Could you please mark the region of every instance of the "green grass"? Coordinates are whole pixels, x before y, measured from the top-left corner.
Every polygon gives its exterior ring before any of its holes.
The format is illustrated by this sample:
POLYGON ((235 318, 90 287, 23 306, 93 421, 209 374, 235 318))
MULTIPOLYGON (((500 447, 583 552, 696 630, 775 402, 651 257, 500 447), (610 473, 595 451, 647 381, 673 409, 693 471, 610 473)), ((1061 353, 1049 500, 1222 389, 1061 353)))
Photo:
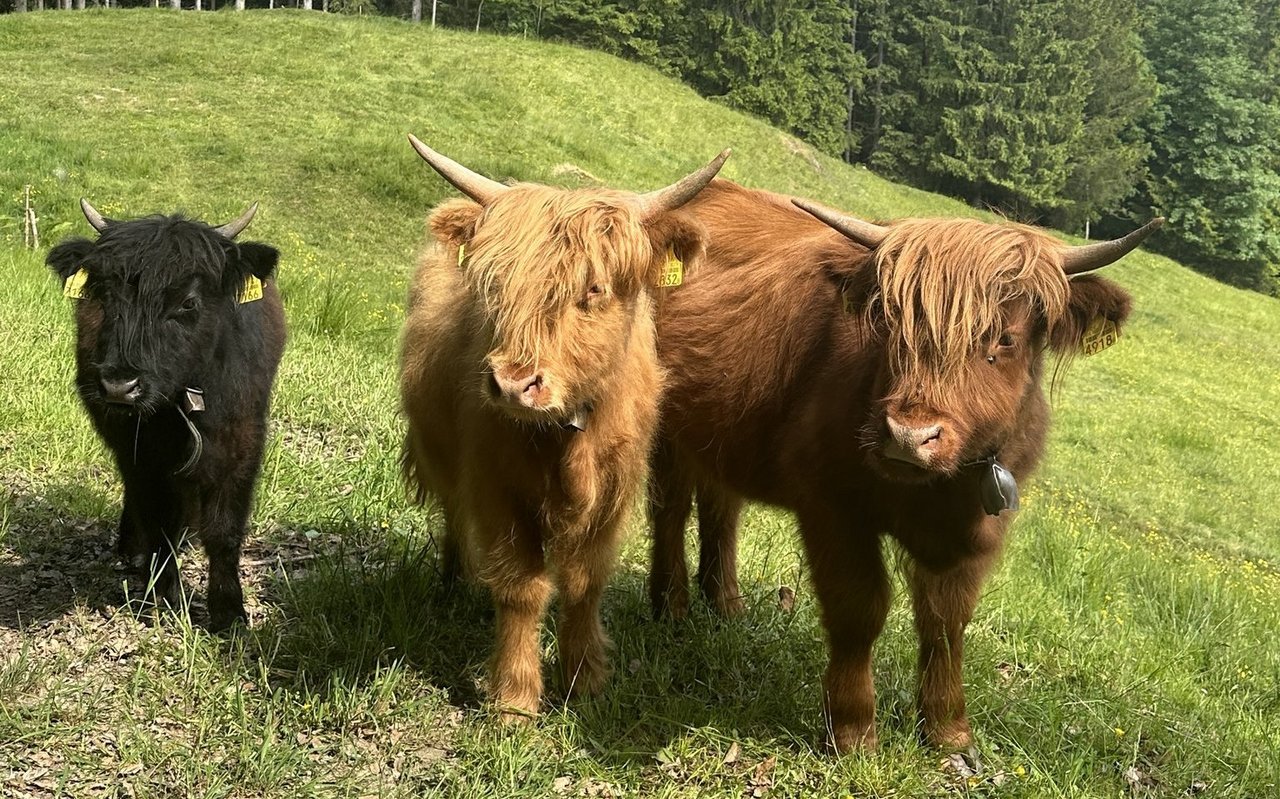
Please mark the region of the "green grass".
MULTIPOLYGON (((914 639, 906 603, 898 601, 877 651, 881 751, 837 760, 819 750, 822 634, 789 517, 760 509, 749 513, 742 547, 746 618, 720 623, 698 604, 684 625, 651 623, 643 594, 646 539, 639 519, 604 604, 617 673, 602 698, 552 707, 531 729, 502 729, 481 703, 492 616, 483 594, 439 589, 432 540, 439 518, 406 504, 396 471, 395 347, 406 283, 427 208, 451 193, 405 145, 407 131, 491 176, 564 183, 569 163, 609 184, 644 190, 666 183, 732 145, 727 177, 881 217, 971 213, 960 204, 886 182, 821 156, 766 125, 721 107, 650 71, 578 49, 293 12, 181 15, 146 11, 0 16, 0 321, 0 759, 0 796, 743 796, 1179 796, 1199 782, 1208 796, 1269 797, 1280 794, 1280 463, 1275 456, 1280 423, 1280 301, 1221 287, 1163 258, 1137 254, 1109 272, 1135 294, 1136 316, 1118 347, 1074 364, 1055 397, 1055 427, 1047 463, 1030 486, 1004 565, 988 586, 968 635, 967 690, 986 770, 966 780, 914 739, 914 639), (248 235, 282 247, 281 280, 291 327, 246 565, 253 630, 227 642, 171 617, 159 626, 128 612, 109 551, 120 489, 72 393, 70 311, 38 254, 22 251, 17 198, 31 184, 46 242, 87 230, 74 200, 86 194, 109 216, 182 209, 221 222, 255 199, 263 208, 248 235), (779 585, 798 590, 793 612, 778 607, 779 585)), ((202 585, 200 556, 185 564, 189 585, 202 585)))

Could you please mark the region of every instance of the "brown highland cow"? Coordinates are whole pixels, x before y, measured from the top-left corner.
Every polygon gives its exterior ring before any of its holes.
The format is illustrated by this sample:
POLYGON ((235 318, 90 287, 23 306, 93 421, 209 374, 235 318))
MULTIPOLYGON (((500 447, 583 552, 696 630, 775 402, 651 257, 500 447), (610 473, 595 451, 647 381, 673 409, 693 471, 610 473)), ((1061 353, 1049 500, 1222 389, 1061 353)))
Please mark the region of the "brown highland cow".
POLYGON ((737 522, 744 499, 767 503, 796 513, 828 639, 830 659, 824 681, 824 703, 832 741, 839 752, 876 746, 871 656, 890 604, 889 580, 880 538, 886 535, 904 552, 919 641, 919 710, 925 739, 939 746, 963 748, 972 742, 961 678, 963 637, 984 581, 1002 546, 1017 501, 1016 482, 1031 474, 1043 450, 1050 414, 1041 388, 1046 348, 1069 358, 1088 336, 1113 338, 1130 309, 1130 297, 1114 283, 1083 273, 1109 264, 1137 246, 1162 220, 1118 240, 1072 248, 1032 227, 958 219, 908 219, 883 227, 775 195, 717 180, 686 207, 709 232, 707 256, 700 272, 662 305, 659 356, 669 374, 652 481, 653 560, 651 599, 656 613, 683 616, 689 603, 683 534, 695 491, 698 504, 701 590, 716 609, 729 615, 740 610, 735 558, 737 522))
POLYGON ((655 344, 655 296, 668 264, 677 258, 693 269, 705 250, 702 226, 679 209, 710 182, 729 153, 668 188, 643 195, 604 189, 569 190, 529 184, 503 185, 471 172, 410 137, 417 152, 443 177, 471 198, 446 201, 433 210, 428 224, 437 241, 422 255, 411 291, 402 348, 401 398, 408 423, 404 461, 406 476, 421 501, 434 496, 445 513, 444 570, 450 580, 464 568, 489 587, 496 609, 496 645, 490 666, 490 696, 508 721, 537 712, 542 686, 538 640, 540 623, 554 586, 560 593, 559 659, 567 693, 596 693, 607 679, 606 638, 599 622, 599 606, 626 516, 644 482, 663 382, 655 344))

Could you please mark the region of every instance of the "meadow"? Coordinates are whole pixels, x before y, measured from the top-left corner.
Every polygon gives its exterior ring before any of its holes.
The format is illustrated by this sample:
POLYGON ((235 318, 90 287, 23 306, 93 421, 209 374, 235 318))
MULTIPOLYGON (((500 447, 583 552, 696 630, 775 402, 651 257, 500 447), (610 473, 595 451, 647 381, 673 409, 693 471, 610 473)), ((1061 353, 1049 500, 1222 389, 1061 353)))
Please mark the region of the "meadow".
MULTIPOLYGON (((976 213, 960 203, 893 184, 815 153, 802 143, 642 67, 574 48, 370 20, 278 11, 205 14, 113 11, 0 16, 0 472, 0 796, 260 797, 265 796, 1159 796, 1272 797, 1280 795, 1280 388, 1280 301, 1222 286, 1161 257, 1137 253, 1107 272, 1135 295, 1135 315, 1117 347, 1074 362, 1055 390, 1050 455, 1030 485, 1006 555, 969 628, 965 679, 982 768, 918 744, 914 723, 915 637, 901 589, 875 656, 881 750, 836 760, 823 750, 819 692, 826 652, 790 517, 753 508, 744 527, 742 573, 748 613, 726 623, 697 602, 683 624, 651 621, 644 588, 647 536, 639 513, 604 604, 616 673, 603 697, 567 704, 553 699, 536 726, 502 727, 481 701, 493 616, 481 590, 442 590, 434 552, 439 516, 408 504, 397 470, 402 424, 396 412, 396 345, 407 283, 428 208, 454 193, 406 145, 408 131, 483 174, 565 185, 661 186, 732 146, 725 178, 808 197, 873 218, 976 213), (75 201, 85 195, 108 217, 178 210, 221 223, 257 200, 263 208, 244 238, 276 244, 291 336, 275 394, 272 431, 243 568, 253 626, 229 640, 204 633, 198 594, 192 617, 136 615, 128 606, 112 553, 120 487, 73 394, 70 310, 40 252, 23 249, 19 201, 31 185, 43 244, 89 232, 75 201)), ((183 565, 188 587, 203 585, 202 556, 194 549, 183 565)))

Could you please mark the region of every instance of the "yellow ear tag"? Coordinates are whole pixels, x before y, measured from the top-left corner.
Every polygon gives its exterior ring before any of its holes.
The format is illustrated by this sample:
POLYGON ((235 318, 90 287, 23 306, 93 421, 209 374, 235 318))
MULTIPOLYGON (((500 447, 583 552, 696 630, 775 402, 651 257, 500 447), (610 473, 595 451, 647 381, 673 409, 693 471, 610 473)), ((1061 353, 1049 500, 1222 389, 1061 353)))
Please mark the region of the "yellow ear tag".
POLYGON ((1090 323, 1082 338, 1081 348, 1083 355, 1090 356, 1098 353, 1117 343, 1119 336, 1119 330, 1115 322, 1105 317, 1098 317, 1090 323))
POLYGON ((853 315, 856 310, 855 303, 852 297, 849 287, 845 286, 841 290, 840 294, 843 312, 848 315, 853 315))
POLYGON ((63 291, 64 297, 76 299, 81 299, 83 296, 83 289, 88 278, 88 274, 86 270, 81 268, 65 281, 63 291))
POLYGON ((258 277, 250 275, 246 280, 239 298, 240 304, 251 302, 262 299, 263 295, 263 286, 261 281, 258 277))
POLYGON ((667 288, 679 286, 683 283, 683 263, 675 254, 673 248, 669 248, 667 254, 667 258, 660 275, 657 283, 657 287, 662 288, 667 288))
POLYGON ((461 243, 458 247, 458 266, 460 269, 463 265, 465 254, 465 245, 461 243))

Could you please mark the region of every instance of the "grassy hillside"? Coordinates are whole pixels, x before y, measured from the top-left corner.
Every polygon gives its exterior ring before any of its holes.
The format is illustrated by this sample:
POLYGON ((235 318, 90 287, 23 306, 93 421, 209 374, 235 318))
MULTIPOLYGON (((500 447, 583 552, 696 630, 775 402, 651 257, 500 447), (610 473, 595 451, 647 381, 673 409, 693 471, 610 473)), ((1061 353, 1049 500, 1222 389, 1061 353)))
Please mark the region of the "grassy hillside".
MULTIPOLYGON (((592 180, 642 190, 666 183, 731 145, 726 177, 881 217, 971 213, 960 204, 889 183, 826 158, 762 123, 719 107, 653 72, 594 53, 536 43, 289 12, 186 14, 114 11, 0 16, 0 309, 5 345, 0 361, 0 793, 46 796, 405 796, 812 795, 1177 796, 1199 784, 1211 796, 1274 797, 1280 784, 1280 470, 1274 438, 1280 430, 1280 302, 1217 285, 1165 259, 1141 254, 1108 271, 1135 294, 1135 318, 1118 347, 1074 364, 1055 396, 1055 428, 1047 464, 1029 487, 1004 566, 990 584, 971 629, 966 668, 971 713, 986 763, 981 774, 960 773, 914 741, 912 702, 915 648, 909 611, 900 600, 876 654, 882 751, 837 761, 818 750, 822 635, 788 517, 754 510, 745 529, 743 578, 751 609, 742 621, 719 623, 700 607, 683 626, 649 622, 643 588, 645 537, 639 521, 605 603, 617 674, 602 699, 555 707, 533 729, 502 730, 479 703, 492 618, 483 594, 442 595, 435 582, 432 514, 408 507, 396 475, 395 346, 406 282, 427 209, 451 193, 405 144, 407 131, 488 175, 571 185, 592 180), (227 643, 172 619, 156 626, 127 612, 110 553, 119 486, 73 397, 69 311, 39 254, 22 251, 17 198, 31 184, 45 242, 88 231, 74 200, 85 194, 109 217, 182 209, 221 222, 255 199, 263 208, 247 236, 277 244, 292 336, 277 387, 273 432, 245 565, 254 629, 227 643), (779 585, 797 589, 795 610, 778 607, 779 585)), ((189 585, 203 585, 199 555, 185 565, 189 585)))

